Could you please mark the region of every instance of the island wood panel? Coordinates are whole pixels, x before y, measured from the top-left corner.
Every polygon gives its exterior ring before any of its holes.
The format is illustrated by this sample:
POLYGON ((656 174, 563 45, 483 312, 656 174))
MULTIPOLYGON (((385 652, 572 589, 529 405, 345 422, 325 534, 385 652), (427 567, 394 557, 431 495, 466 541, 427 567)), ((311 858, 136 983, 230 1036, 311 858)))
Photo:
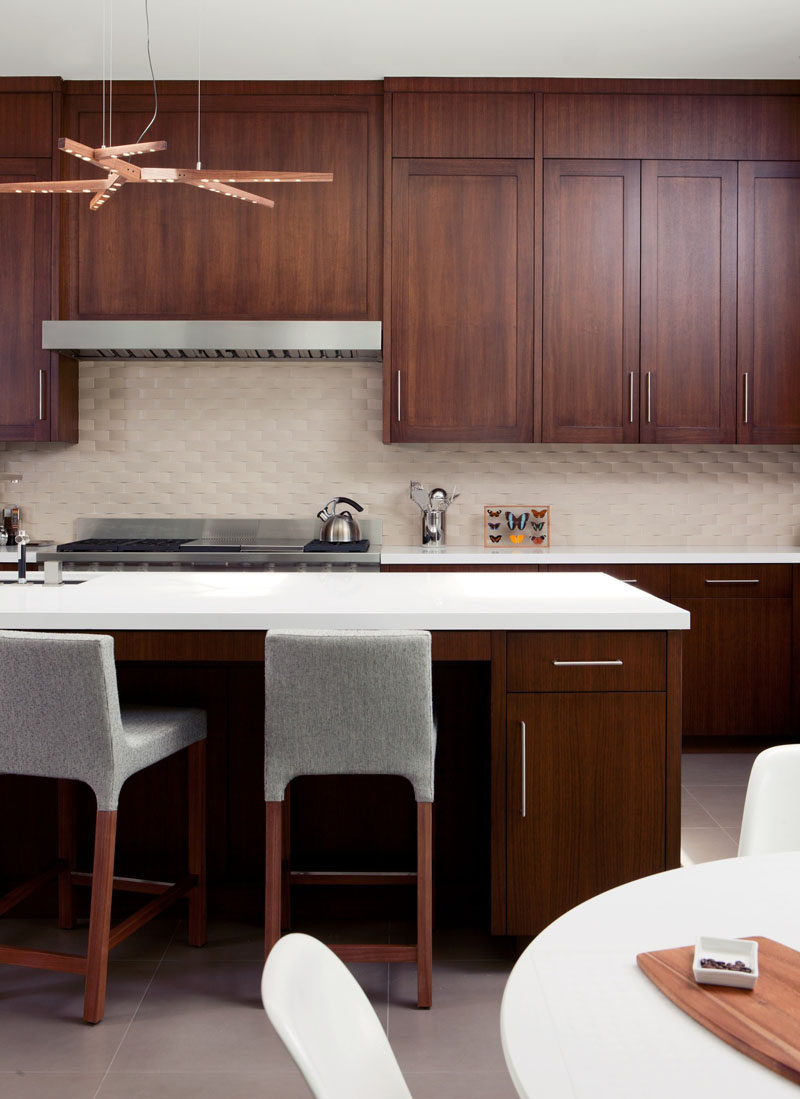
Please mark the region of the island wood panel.
POLYGON ((742 443, 800 444, 800 311, 796 305, 800 299, 800 163, 744 163, 739 165, 738 320, 738 441, 742 443))
MULTIPOLYGON (((201 116, 201 158, 205 168, 333 171, 333 183, 246 184, 276 201, 272 210, 181 185, 125 186, 101 212, 90 212, 85 202, 66 205, 62 276, 62 315, 69 318, 177 318, 208 317, 234 319, 295 318, 381 319, 381 97, 376 95, 220 95, 212 92, 203 98, 201 116)), ((197 96, 161 93, 154 137, 168 141, 167 151, 140 159, 146 164, 194 167, 197 157, 197 96)), ((100 95, 65 97, 64 130, 90 146, 101 143, 100 95)), ((150 94, 114 96, 114 140, 136 140, 153 113, 150 94)), ((78 163, 71 157, 61 170, 74 172, 78 163)), ((96 176, 98 171, 81 167, 79 171, 96 176)))
POLYGON ((388 441, 531 441, 533 436, 532 393, 533 335, 533 166, 529 160, 394 160, 393 164, 391 266, 391 355, 384 354, 384 399, 391 411, 388 441))
POLYGON ((633 442, 639 439, 639 272, 640 164, 636 161, 555 161, 544 162, 542 428, 542 442, 633 442))
MULTIPOLYGON (((598 92, 586 87, 586 93, 544 94, 543 140, 545 157, 670 159, 675 160, 784 160, 800 158, 800 95, 790 86, 794 94, 763 95, 753 94, 669 94, 668 88, 660 94, 630 92, 623 94, 599 90, 603 84, 597 83, 598 92)), ((712 91, 713 84, 697 87, 699 93, 712 91)))
MULTIPOLYGON (((51 440, 50 405, 50 353, 41 349, 41 321, 50 317, 50 281, 52 200, 45 195, 1 195, 0 198, 0 370, 0 441, 47 441, 51 440)), ((0 182, 7 183, 28 180, 46 180, 52 177, 50 157, 29 159, 0 158, 0 182)))
POLYGON ((394 93, 393 98, 393 124, 391 134, 392 156, 400 158, 418 157, 499 158, 534 158, 534 116, 533 95, 524 93, 495 91, 491 92, 438 92, 394 93))
POLYGON ((509 694, 507 718, 507 934, 534 935, 567 910, 594 895, 631 880, 663 870, 666 866, 665 801, 666 706, 664 693, 575 693, 509 694), (526 767, 522 768, 522 722, 526 729, 526 767))
POLYGON ((641 590, 662 599, 670 601, 670 566, 665 564, 660 565, 638 564, 617 564, 598 562, 588 562, 584 564, 546 565, 541 566, 543 571, 556 572, 602 572, 635 586, 641 590))
POLYGON ((729 443, 735 441, 737 174, 735 162, 645 161, 642 166, 641 372, 640 441, 671 443, 729 443))

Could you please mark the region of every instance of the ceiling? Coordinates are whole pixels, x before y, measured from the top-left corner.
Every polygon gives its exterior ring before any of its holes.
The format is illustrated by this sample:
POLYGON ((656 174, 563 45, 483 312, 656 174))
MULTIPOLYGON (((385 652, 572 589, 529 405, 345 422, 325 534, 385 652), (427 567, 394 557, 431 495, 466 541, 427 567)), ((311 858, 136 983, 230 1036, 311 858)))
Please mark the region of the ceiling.
MULTIPOLYGON (((152 57, 157 79, 197 79, 199 70, 202 79, 376 79, 386 76, 503 76, 800 79, 800 0, 489 0, 292 0, 276 4, 263 0, 149 0, 152 57)), ((148 79, 144 0, 1 0, 0 76, 60 76, 70 80, 100 78, 103 64, 103 9, 111 5, 113 79, 148 79)))

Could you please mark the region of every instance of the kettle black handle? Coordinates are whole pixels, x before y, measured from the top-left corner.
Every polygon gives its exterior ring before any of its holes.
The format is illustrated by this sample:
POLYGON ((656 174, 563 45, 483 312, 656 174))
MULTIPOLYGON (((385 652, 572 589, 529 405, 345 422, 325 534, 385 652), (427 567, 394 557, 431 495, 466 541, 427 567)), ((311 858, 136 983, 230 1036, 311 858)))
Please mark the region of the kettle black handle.
POLYGON ((364 508, 355 501, 349 498, 341 497, 337 498, 333 501, 334 505, 340 503, 344 503, 348 504, 352 506, 359 512, 363 512, 364 508))

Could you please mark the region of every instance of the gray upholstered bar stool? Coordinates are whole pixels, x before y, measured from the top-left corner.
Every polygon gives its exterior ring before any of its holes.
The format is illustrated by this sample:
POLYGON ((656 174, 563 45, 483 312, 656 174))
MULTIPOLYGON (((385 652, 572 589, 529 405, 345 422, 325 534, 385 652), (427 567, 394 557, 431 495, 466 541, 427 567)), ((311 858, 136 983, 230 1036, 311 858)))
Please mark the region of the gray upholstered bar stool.
POLYGON ((77 884, 92 885, 87 955, 56 953, 0 945, 0 962, 85 975, 84 1021, 97 1024, 104 1015, 108 951, 181 896, 189 897, 189 943, 201 947, 206 937, 205 856, 205 712, 199 709, 119 708, 112 637, 0 630, 0 773, 51 777, 59 779, 59 860, 54 866, 0 898, 0 916, 54 876, 59 875, 59 926, 74 927, 72 887, 77 884), (137 880, 113 878, 118 797, 122 786, 131 775, 188 747, 189 801, 189 875, 177 884, 137 880), (93 874, 75 874, 74 779, 92 787, 97 803, 93 874), (112 929, 110 922, 113 887, 154 894, 153 899, 112 929))
MULTIPOLYGON (((285 789, 294 777, 305 775, 362 774, 400 775, 411 781, 417 806, 417 871, 406 876, 417 889, 417 942, 411 945, 364 944, 331 946, 344 961, 414 961, 417 966, 419 1007, 430 1007, 432 999, 432 815, 435 739, 432 709, 431 638, 427 631, 273 631, 268 632, 266 645, 265 788, 267 834, 265 948, 267 955, 279 937, 288 904, 288 885, 294 878, 288 864, 288 814, 283 813, 285 789)), ((387 880, 387 875, 372 872, 342 875, 314 874, 316 884, 365 884, 387 880)))

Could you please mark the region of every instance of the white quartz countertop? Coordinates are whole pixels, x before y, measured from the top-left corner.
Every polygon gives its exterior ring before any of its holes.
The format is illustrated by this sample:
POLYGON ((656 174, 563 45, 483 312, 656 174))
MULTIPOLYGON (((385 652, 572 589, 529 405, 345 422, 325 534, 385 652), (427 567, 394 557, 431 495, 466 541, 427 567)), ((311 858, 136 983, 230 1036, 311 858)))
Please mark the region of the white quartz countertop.
POLYGON ((115 630, 266 630, 272 628, 412 628, 438 630, 667 630, 690 628, 690 613, 603 574, 476 573, 282 572, 115 572, 68 573, 70 581, 85 577, 87 582, 50 586, 39 583, 0 583, 0 629, 115 630))
POLYGON ((609 547, 583 546, 542 549, 486 548, 479 546, 462 546, 448 545, 437 550, 419 546, 383 546, 381 554, 382 565, 421 564, 434 568, 438 565, 469 564, 511 565, 516 564, 560 565, 571 564, 661 564, 790 563, 800 563, 800 547, 662 547, 613 546, 609 547))

